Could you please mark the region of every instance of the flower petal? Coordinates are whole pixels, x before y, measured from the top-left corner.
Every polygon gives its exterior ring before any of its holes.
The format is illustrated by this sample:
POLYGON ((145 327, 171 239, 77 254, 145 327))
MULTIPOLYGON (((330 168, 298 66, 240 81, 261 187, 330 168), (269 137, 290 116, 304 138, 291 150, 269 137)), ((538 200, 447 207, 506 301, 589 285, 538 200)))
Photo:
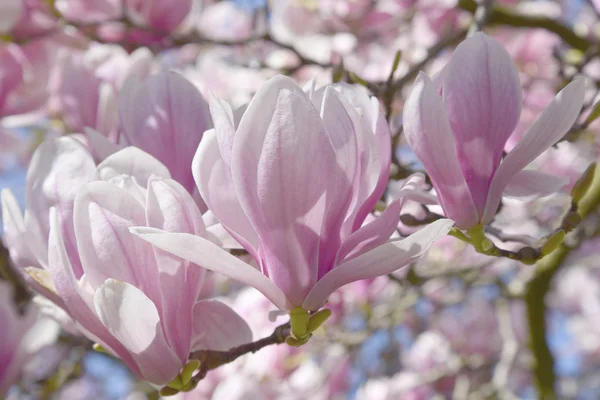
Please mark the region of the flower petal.
POLYGON ((584 79, 576 79, 561 90, 525 134, 521 140, 504 159, 492 180, 484 213, 482 217, 482 223, 488 223, 492 219, 496 212, 504 189, 514 175, 525 167, 566 134, 576 120, 583 104, 585 89, 584 79))
POLYGON ((232 348, 252 341, 252 332, 245 320, 230 307, 222 302, 214 300, 203 300, 195 304, 193 317, 194 329, 194 340, 192 344, 192 351, 203 349, 207 349, 219 351, 226 351, 232 348))
POLYGON ((446 216, 454 220, 459 227, 468 228, 477 224, 479 218, 457 158, 454 139, 447 119, 442 101, 430 79, 424 73, 420 73, 406 102, 403 113, 404 131, 407 142, 424 166, 432 181, 446 216))
POLYGON ((255 268, 235 257, 208 240, 201 237, 183 233, 168 233, 154 228, 136 227, 130 229, 131 232, 155 246, 199 265, 206 269, 217 272, 255 288, 262 292, 265 296, 279 308, 283 310, 289 310, 291 305, 281 290, 271 282, 268 278, 255 268))
POLYGON ((132 235, 127 228, 146 224, 145 207, 125 190, 110 183, 100 181, 92 182, 81 188, 75 200, 74 211, 75 230, 80 256, 85 273, 92 287, 100 287, 109 277, 130 283, 140 288, 159 306, 160 293, 158 287, 158 272, 152 247, 132 235))
POLYGON ((455 222, 443 218, 434 222, 403 240, 393 241, 378 247, 358 257, 352 259, 337 266, 321 279, 310 291, 302 306, 308 310, 318 310, 325 302, 331 293, 342 286, 352 282, 393 272, 421 256, 430 246, 434 242, 447 234, 455 222))
POLYGON ((83 332, 89 338, 98 342, 109 349, 121 358, 135 373, 139 374, 140 370, 128 351, 111 335, 98 318, 94 310, 90 308, 91 294, 81 289, 80 282, 76 280, 63 240, 58 213, 54 207, 50 211, 49 260, 49 268, 53 282, 59 295, 65 306, 65 309, 74 320, 84 328, 83 332))
POLYGON ((109 181, 111 178, 123 175, 134 177, 142 187, 146 187, 149 178, 154 175, 159 177, 170 178, 171 176, 168 169, 158 160, 151 155, 136 147, 129 146, 111 155, 98 165, 95 176, 97 180, 109 181))
POLYGON ((456 141, 456 148, 459 161, 476 208, 481 216, 484 209, 490 182, 500 162, 506 142, 516 126, 520 116, 522 100, 518 72, 510 55, 499 41, 482 33, 476 33, 458 46, 445 69, 442 92, 443 99, 451 129, 456 141))
POLYGON ((159 314, 154 304, 142 291, 130 284, 112 279, 108 279, 96 292, 94 298, 94 304, 98 315, 103 324, 117 340, 131 352, 141 371, 142 377, 149 382, 160 385, 168 383, 177 375, 187 359, 183 360, 178 359, 167 343, 161 330, 159 314))
POLYGON ((47 253, 44 254, 45 246, 42 245, 41 240, 36 238, 32 233, 27 230, 20 208, 16 199, 9 189, 4 188, 1 192, 3 230, 2 240, 5 246, 9 251, 12 262, 20 269, 31 266, 43 266, 39 264, 47 264, 47 253))
POLYGON ((397 227, 400 219, 400 215, 401 205, 400 201, 395 201, 387 207, 387 209, 379 216, 350 235, 342 244, 336 258, 336 264, 346 261, 369 251, 387 242, 397 227))
POLYGON ((4 0, 0 6, 0 33, 4 34, 9 32, 19 21, 21 17, 23 12, 24 4, 23 0, 4 0))
MULTIPOLYGON (((49 221, 48 212, 51 207, 56 207, 61 222, 66 248, 75 269, 75 274, 77 278, 81 275, 81 267, 76 265, 78 260, 73 227, 73 202, 79 188, 92 179, 96 166, 89 151, 78 141, 70 137, 62 137, 55 139, 47 139, 37 148, 31 160, 26 179, 26 215, 25 220, 29 230, 36 236, 40 238, 40 245, 45 247, 49 229, 49 221)), ((47 255, 40 259, 45 260, 47 255)))
POLYGON ((503 194, 504 196, 525 199, 531 199, 546 196, 557 192, 569 183, 569 179, 565 177, 550 175, 542 172, 531 170, 523 170, 516 173, 509 182, 506 187, 503 194))
POLYGON ((300 305, 308 291, 317 280, 319 243, 327 202, 335 189, 332 171, 337 167, 336 158, 330 139, 315 108, 298 86, 289 77, 277 76, 267 81, 255 95, 240 122, 233 145, 231 171, 237 195, 241 205, 260 238, 261 250, 264 256, 263 263, 266 273, 295 305, 300 305))
POLYGON ((240 204, 234 188, 229 167, 225 161, 220 151, 216 130, 209 130, 204 135, 192 164, 192 168, 199 191, 204 201, 216 217, 223 225, 244 247, 252 256, 258 259, 258 253, 259 241, 257 233, 249 221, 240 204))
POLYGON ((168 168, 174 179, 181 183, 190 193, 194 187, 194 181, 190 168, 194 154, 205 130, 212 128, 208 106, 196 87, 181 75, 174 72, 165 72, 150 77, 140 84, 128 84, 121 91, 119 102, 119 113, 122 123, 123 133, 131 145, 138 147, 154 156, 168 168))
MULTIPOLYGON (((159 304, 155 305, 159 311, 165 337, 180 359, 185 360, 190 351, 190 343, 192 336, 192 321, 193 309, 202 287, 205 270, 196 266, 191 266, 189 262, 157 248, 154 249, 159 274, 158 278, 160 290, 159 304), (179 293, 175 297, 172 293, 179 293)), ((168 232, 182 232, 200 235, 204 236, 206 232, 203 220, 199 210, 191 196, 183 186, 171 179, 151 178, 148 186, 146 206, 146 215, 148 226, 162 229, 168 232)))
POLYGON ((116 144, 108 139, 107 137, 96 130, 86 127, 84 130, 85 135, 87 138, 92 152, 95 156, 97 160, 102 160, 122 149, 123 147, 122 145, 116 144))

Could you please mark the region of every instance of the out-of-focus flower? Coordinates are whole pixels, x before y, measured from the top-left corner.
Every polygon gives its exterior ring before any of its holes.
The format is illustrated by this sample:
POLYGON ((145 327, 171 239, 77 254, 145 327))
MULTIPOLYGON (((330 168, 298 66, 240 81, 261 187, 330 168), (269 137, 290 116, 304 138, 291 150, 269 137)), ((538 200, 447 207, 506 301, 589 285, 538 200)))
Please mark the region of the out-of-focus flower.
POLYGON ((318 310, 334 290, 348 283, 394 271, 421 255, 431 243, 448 232, 453 222, 444 219, 403 240, 387 242, 398 222, 401 203, 395 202, 377 219, 363 226, 363 222, 383 193, 389 173, 390 153, 390 135, 376 99, 371 99, 358 88, 345 85, 334 85, 305 93, 288 78, 279 76, 266 82, 251 101, 238 124, 228 104, 213 98, 210 104, 215 129, 205 133, 195 158, 193 169, 200 193, 212 212, 258 263, 259 269, 244 263, 197 235, 160 233, 157 229, 136 228, 135 232, 158 247, 257 288, 281 310, 318 310))
POLYGON ((4 0, 0 6, 0 33, 4 34, 10 31, 18 22, 21 17, 23 10, 24 5, 22 0, 4 0))
POLYGON ((150 73, 152 66, 152 55, 148 49, 140 48, 128 55, 122 47, 110 45, 93 45, 84 53, 73 53, 64 51, 59 57, 53 76, 52 88, 53 100, 52 107, 57 114, 61 116, 67 127, 69 133, 77 132, 83 133, 85 127, 94 129, 102 133, 115 143, 118 137, 117 94, 127 79, 132 76, 145 77, 150 73))
POLYGON ((72 21, 77 22, 90 23, 113 22, 125 16, 130 19, 133 24, 141 27, 150 28, 160 33, 167 33, 176 28, 185 18, 191 9, 192 0, 154 0, 150 1, 138 0, 58 0, 56 6, 63 16, 72 21))
POLYGON ((49 264, 53 287, 68 313, 81 327, 84 334, 120 358, 141 378, 155 384, 161 385, 170 383, 187 363, 190 352, 201 349, 225 350, 251 340, 251 332, 245 322, 225 304, 212 300, 198 300, 203 282, 204 269, 152 247, 129 232, 128 227, 144 225, 163 229, 169 232, 185 232, 206 237, 207 232, 200 212, 190 194, 179 184, 170 178, 167 168, 151 156, 133 147, 128 147, 112 155, 99 165, 93 174, 98 180, 85 185, 77 191, 73 208, 73 232, 65 232, 59 209, 53 207, 50 219, 49 264))
POLYGON ((517 71, 509 55, 498 41, 480 32, 458 45, 448 65, 437 75, 435 83, 421 72, 404 108, 404 129, 407 140, 429 174, 446 216, 456 221, 458 227, 466 229, 490 222, 497 210, 502 194, 517 197, 553 194, 566 183, 564 179, 524 168, 565 134, 575 121, 583 103, 584 87, 583 80, 574 80, 557 95, 510 153, 502 159, 505 144, 517 124, 521 109, 521 89, 517 71))
POLYGON ((193 157, 204 132, 212 127, 208 104, 193 84, 176 72, 163 72, 141 81, 135 76, 128 81, 120 92, 118 106, 121 128, 122 142, 135 146, 154 156, 168 168, 172 177, 192 193, 196 190, 191 168, 193 157))
POLYGON ((49 210, 54 206, 58 211, 63 225, 61 229, 65 236, 64 240, 70 254, 76 255, 76 248, 72 215, 74 198, 78 189, 93 178, 96 168, 92 156, 80 142, 70 137, 64 137, 57 139, 48 139, 41 144, 33 155, 27 174, 25 186, 26 197, 25 212, 23 217, 16 199, 8 189, 2 189, 2 216, 4 227, 3 241, 10 253, 11 260, 34 290, 61 305, 60 299, 46 287, 51 287, 51 281, 48 271, 49 210))
POLYGON ((0 329, 0 396, 4 396, 19 377, 24 366, 34 352, 45 346, 54 342, 58 334, 57 325, 51 321, 43 318, 37 320, 38 312, 32 304, 22 313, 18 310, 13 298, 13 289, 10 283, 6 281, 0 281, 0 318, 2 322, 2 329, 0 329))

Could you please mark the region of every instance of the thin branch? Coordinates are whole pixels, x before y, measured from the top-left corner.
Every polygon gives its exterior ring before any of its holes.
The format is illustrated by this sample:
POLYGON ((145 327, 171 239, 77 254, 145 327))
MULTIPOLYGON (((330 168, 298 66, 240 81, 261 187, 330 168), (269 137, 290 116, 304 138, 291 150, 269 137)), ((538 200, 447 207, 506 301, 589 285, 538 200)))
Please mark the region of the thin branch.
POLYGON ((469 28, 468 32, 468 36, 470 36, 477 32, 482 30, 487 23, 491 14, 494 4, 494 0, 483 0, 477 7, 474 14, 474 18, 473 22, 469 28))
POLYGON ((197 374, 192 379, 194 386, 205 377, 208 372, 221 366, 232 362, 238 358, 249 353, 254 353, 265 347, 272 345, 277 345, 285 342, 285 340, 290 334, 290 324, 286 323, 277 327, 270 336, 250 343, 244 344, 226 351, 202 350, 194 352, 190 356, 190 360, 196 360, 200 361, 200 366, 197 374))

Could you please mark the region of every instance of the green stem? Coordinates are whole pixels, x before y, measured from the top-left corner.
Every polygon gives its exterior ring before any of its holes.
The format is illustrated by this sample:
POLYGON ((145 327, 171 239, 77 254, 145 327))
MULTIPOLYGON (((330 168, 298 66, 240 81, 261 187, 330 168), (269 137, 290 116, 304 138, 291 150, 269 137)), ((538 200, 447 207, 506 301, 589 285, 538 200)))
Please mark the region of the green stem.
MULTIPOLYGON (((539 399, 550 400, 556 399, 554 363, 553 356, 547 343, 546 327, 545 298, 550 289, 552 279, 562 266, 565 259, 572 249, 562 243, 557 249, 539 261, 536 265, 536 275, 527 285, 525 296, 529 329, 529 346, 534 358, 533 371, 539 399)), ((594 169, 592 183, 577 205, 578 212, 582 219, 598 208, 600 201, 600 168, 596 165, 594 169)))

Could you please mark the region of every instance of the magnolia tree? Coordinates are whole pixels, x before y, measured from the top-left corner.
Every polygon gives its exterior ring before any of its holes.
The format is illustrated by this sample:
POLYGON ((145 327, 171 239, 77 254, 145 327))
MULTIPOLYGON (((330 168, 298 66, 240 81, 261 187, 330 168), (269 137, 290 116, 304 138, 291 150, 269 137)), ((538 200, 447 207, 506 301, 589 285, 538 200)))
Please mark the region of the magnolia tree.
POLYGON ((17 399, 161 398, 196 399, 591 399, 600 397, 600 168, 600 124, 600 3, 595 1, 482 1, 338 0, 322 1, 98 0, 3 0, 0 9, 0 172, 3 247, 0 253, 0 398, 17 399))

